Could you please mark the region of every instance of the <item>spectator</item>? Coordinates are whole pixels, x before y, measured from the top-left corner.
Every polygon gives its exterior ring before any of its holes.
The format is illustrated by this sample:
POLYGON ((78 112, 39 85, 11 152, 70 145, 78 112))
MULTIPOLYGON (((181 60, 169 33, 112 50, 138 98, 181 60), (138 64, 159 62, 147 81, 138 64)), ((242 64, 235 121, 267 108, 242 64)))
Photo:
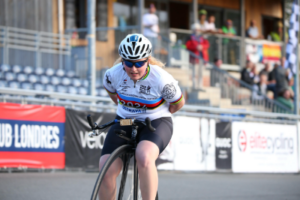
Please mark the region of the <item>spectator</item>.
MULTIPOLYGON (((200 56, 204 61, 208 62, 209 60, 208 50, 209 46, 209 42, 205 38, 201 36, 201 27, 198 23, 194 23, 196 24, 193 24, 192 29, 193 33, 189 37, 186 43, 186 47, 189 51, 193 52, 196 56, 200 56)), ((198 58, 196 58, 192 56, 191 58, 190 56, 190 62, 193 64, 199 63, 199 62, 198 58)))
POLYGON ((273 69, 271 72, 270 67, 271 69, 271 65, 268 61, 265 65, 265 68, 260 71, 260 74, 264 73, 265 74, 266 74, 268 78, 267 83, 267 89, 268 91, 272 91, 273 93, 274 98, 275 96, 275 91, 276 93, 275 88, 276 83, 274 71, 273 69))
POLYGON ((212 14, 209 18, 208 22, 206 26, 206 32, 215 33, 217 32, 217 30, 215 26, 215 18, 212 14))
POLYGON ((232 35, 236 35, 236 32, 233 26, 232 20, 228 19, 227 18, 226 24, 227 25, 222 27, 222 32, 227 35, 232 36, 232 35))
POLYGON ((267 89, 268 77, 266 73, 260 73, 259 78, 260 81, 256 84, 253 85, 253 92, 252 96, 254 100, 262 100, 265 98, 263 97, 267 95, 267 89))
MULTIPOLYGON (((294 110, 294 104, 292 100, 291 99, 291 94, 290 90, 286 88, 279 92, 279 94, 277 98, 275 99, 280 103, 284 105, 284 106, 288 108, 292 111, 294 110)), ((277 109, 277 112, 283 112, 282 109, 277 109)))
POLYGON ((200 24, 196 23, 192 25, 192 29, 193 33, 190 35, 186 43, 186 48, 194 54, 195 55, 190 55, 190 63, 194 64, 195 69, 194 74, 194 76, 196 80, 196 87, 200 87, 202 84, 202 66, 199 65, 199 61, 198 56, 199 56, 203 59, 205 63, 208 62, 209 58, 208 54, 209 42, 201 36, 201 29, 200 24))
POLYGON ((258 29, 256 25, 256 21, 255 20, 251 20, 250 22, 250 26, 247 30, 246 32, 246 36, 253 39, 259 39, 263 37, 259 34, 259 33, 258 29))
POLYGON ((252 62, 248 60, 246 63, 246 67, 241 71, 241 80, 250 85, 253 85, 254 83, 253 76, 251 76, 251 73, 252 69, 254 66, 252 62))
POLYGON ((206 20, 207 11, 203 9, 199 11, 200 19, 199 21, 200 29, 202 33, 206 32, 208 26, 208 22, 206 20))
POLYGON ((213 66, 210 72, 210 86, 215 87, 219 87, 221 82, 223 85, 224 83, 223 81, 222 83, 220 79, 224 76, 221 76, 221 73, 223 73, 219 70, 222 64, 222 60, 218 58, 216 58, 215 57, 213 66))
POLYGON ((150 41, 151 42, 153 47, 152 48, 154 52, 157 48, 157 43, 158 35, 160 31, 159 26, 158 27, 159 22, 158 17, 155 15, 156 9, 154 4, 150 4, 149 11, 149 13, 144 14, 143 17, 143 24, 144 28, 143 33, 150 41))
POLYGON ((256 84, 260 81, 259 77, 259 73, 258 73, 256 65, 253 63, 251 64, 254 66, 252 66, 250 74, 250 77, 252 77, 254 85, 255 84, 256 84))
MULTIPOLYGON (((270 34, 271 39, 274 41, 279 41, 279 42, 283 40, 283 26, 281 21, 280 20, 277 24, 277 31, 272 31, 270 34)), ((285 32, 285 38, 287 42, 288 40, 288 34, 289 33, 285 32)))
POLYGON ((288 73, 286 69, 284 67, 285 61, 285 57, 282 57, 280 66, 276 64, 275 63, 274 69, 275 81, 276 81, 275 88, 275 99, 276 99, 280 91, 284 91, 282 90, 289 88, 288 78, 288 73))

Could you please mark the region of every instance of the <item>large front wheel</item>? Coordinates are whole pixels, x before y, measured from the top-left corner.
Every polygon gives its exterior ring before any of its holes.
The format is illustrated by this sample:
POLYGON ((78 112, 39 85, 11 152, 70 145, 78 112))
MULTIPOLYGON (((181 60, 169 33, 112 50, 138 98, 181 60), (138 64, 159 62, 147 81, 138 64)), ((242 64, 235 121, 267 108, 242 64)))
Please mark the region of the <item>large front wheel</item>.
MULTIPOLYGON (((117 200, 139 200, 133 198, 134 194, 134 185, 138 185, 139 184, 134 184, 134 180, 138 181, 137 177, 134 179, 134 177, 130 178, 128 175, 128 181, 127 178, 128 171, 130 160, 134 155, 134 151, 132 145, 123 145, 114 151, 109 157, 103 166, 99 174, 96 182, 94 188, 92 195, 91 200, 96 200, 97 198, 99 189, 102 183, 104 177, 108 170, 112 164, 117 158, 121 158, 123 162, 123 167, 122 171, 118 177, 117 180, 117 195, 116 193, 117 200)), ((135 174, 134 169, 138 170, 137 169, 136 165, 133 166, 133 171, 132 176, 135 174)))

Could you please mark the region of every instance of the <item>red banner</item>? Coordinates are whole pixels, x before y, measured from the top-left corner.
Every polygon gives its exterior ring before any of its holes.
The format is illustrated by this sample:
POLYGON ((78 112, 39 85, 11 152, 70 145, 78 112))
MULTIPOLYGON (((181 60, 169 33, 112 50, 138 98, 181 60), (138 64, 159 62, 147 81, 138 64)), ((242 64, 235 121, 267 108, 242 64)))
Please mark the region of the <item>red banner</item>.
POLYGON ((46 168, 54 168, 61 169, 65 167, 64 139, 65 125, 65 108, 63 107, 32 105, 23 105, 11 103, 0 103, 0 167, 9 167, 46 168))

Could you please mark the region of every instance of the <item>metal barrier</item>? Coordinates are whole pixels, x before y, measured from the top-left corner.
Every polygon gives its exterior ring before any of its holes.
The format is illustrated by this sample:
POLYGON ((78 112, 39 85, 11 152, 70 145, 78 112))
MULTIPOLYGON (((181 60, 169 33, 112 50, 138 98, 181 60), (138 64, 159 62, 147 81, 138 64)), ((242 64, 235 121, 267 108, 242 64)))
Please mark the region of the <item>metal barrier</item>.
MULTIPOLYGON (((49 92, 30 90, 16 89, 6 88, 0 88, 2 94, 0 97, 0 102, 12 102, 26 104, 56 105, 68 107, 78 109, 101 111, 106 110, 106 112, 115 112, 117 106, 112 102, 110 98, 106 97, 97 97, 85 95, 72 95, 70 94, 66 95, 61 93, 49 92), (44 96, 44 98, 37 98, 34 96, 44 96), (9 95, 21 95, 18 97, 9 95)), ((227 109, 217 108, 206 106, 185 105, 180 111, 175 113, 175 115, 199 117, 205 117, 210 118, 230 121, 234 120, 241 121, 247 121, 264 122, 282 124, 296 124, 300 119, 300 115, 277 113, 271 113, 256 111, 239 110, 231 109, 227 109)))
POLYGON ((232 76, 225 71, 215 67, 211 67, 213 68, 209 68, 210 72, 210 85, 216 87, 220 88, 221 94, 221 98, 226 98, 231 100, 232 105, 242 105, 246 107, 249 107, 254 110, 261 111, 271 112, 288 113, 293 113, 293 111, 288 108, 284 105, 276 101, 269 98, 265 95, 259 93, 250 85, 232 76))
POLYGON ((0 26, 0 45, 2 56, 2 63, 12 65, 20 65, 24 66, 29 65, 29 66, 46 68, 65 69, 69 70, 70 68, 71 51, 70 38, 68 35, 50 33, 46 32, 42 32, 23 29, 10 27, 0 26))

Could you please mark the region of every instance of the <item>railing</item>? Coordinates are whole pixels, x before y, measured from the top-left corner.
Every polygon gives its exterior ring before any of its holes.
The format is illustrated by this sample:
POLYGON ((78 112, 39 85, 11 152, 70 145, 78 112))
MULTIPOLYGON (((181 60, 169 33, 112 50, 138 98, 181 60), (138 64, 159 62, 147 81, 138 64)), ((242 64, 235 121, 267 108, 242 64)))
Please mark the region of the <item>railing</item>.
POLYGON ((70 37, 67 35, 50 33, 46 32, 41 32, 17 28, 10 27, 0 26, 0 45, 1 53, 0 57, 1 59, 1 63, 12 65, 19 65, 24 66, 28 65, 33 67, 52 68, 69 69, 70 65, 71 52, 70 37))
MULTIPOLYGON (((0 88, 1 93, 0 98, 0 102, 12 102, 26 104, 56 105, 74 108, 77 109, 91 110, 98 111, 115 112, 116 106, 109 97, 96 97, 85 95, 71 95, 73 94, 66 95, 61 93, 30 90, 17 89, 7 88, 0 88), (44 96, 44 99, 36 98, 36 96, 44 96), (18 97, 9 95, 19 95, 18 97)), ((232 120, 247 121, 264 122, 280 124, 297 124, 297 121, 300 120, 300 116, 296 115, 279 113, 270 113, 255 111, 240 110, 228 109, 217 108, 206 106, 186 105, 178 112, 174 115, 180 115, 198 117, 204 117, 223 120, 232 120)))
POLYGON ((221 91, 221 98, 226 98, 231 100, 232 105, 242 105, 246 107, 250 105, 253 110, 262 111, 272 112, 289 113, 293 114, 293 111, 288 108, 284 105, 276 101, 269 98, 265 95, 259 93, 250 85, 232 76, 223 70, 215 67, 213 67, 209 69, 210 71, 210 84, 215 87, 219 87, 221 91))
MULTIPOLYGON (((273 42, 266 40, 254 40, 248 38, 244 40, 245 43, 244 48, 241 46, 243 38, 239 36, 229 36, 222 34, 210 34, 206 33, 202 35, 210 42, 210 46, 208 50, 209 56, 209 62, 213 62, 214 58, 218 57, 218 58, 222 59, 223 63, 234 66, 237 68, 239 68, 244 65, 241 59, 241 53, 246 53, 246 48, 247 44, 255 45, 259 44, 274 45, 279 46, 282 51, 283 43, 281 42, 273 42)), ((169 29, 170 33, 176 33, 177 43, 183 45, 184 45, 187 40, 189 35, 192 34, 192 30, 188 30, 171 28, 169 29)), ((278 59, 279 60, 280 56, 278 59)))

